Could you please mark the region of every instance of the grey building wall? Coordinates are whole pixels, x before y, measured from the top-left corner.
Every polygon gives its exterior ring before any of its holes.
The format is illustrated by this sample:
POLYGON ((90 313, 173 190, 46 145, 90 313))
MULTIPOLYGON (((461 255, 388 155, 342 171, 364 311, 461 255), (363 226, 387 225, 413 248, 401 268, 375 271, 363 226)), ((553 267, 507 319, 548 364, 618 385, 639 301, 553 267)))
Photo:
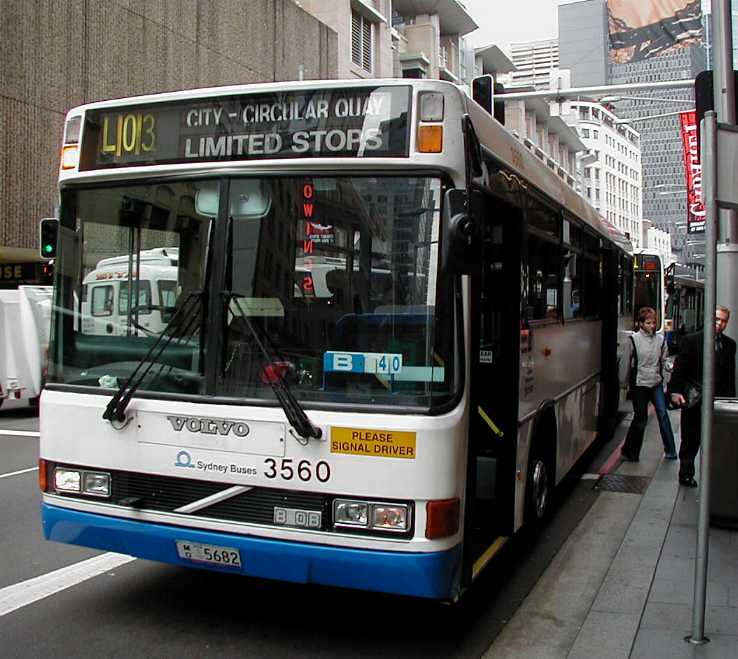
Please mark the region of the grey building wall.
MULTIPOLYGON (((678 116, 669 116, 632 123, 633 127, 641 133, 643 173, 643 216, 660 229, 670 231, 673 247, 679 260, 686 261, 691 260, 691 250, 686 243, 686 195, 684 191, 675 189, 674 185, 685 184, 683 153, 678 116), (659 186, 672 185, 670 189, 659 186)), ((615 84, 690 79, 706 68, 705 49, 701 46, 691 46, 677 49, 643 61, 624 64, 611 64, 609 84, 615 84)), ((694 88, 687 89, 660 92, 656 91, 635 95, 653 99, 666 98, 687 100, 684 104, 651 100, 645 102, 625 100, 617 104, 617 114, 627 120, 693 108, 694 88)))
POLYGON ((335 78, 337 74, 336 33, 297 6, 292 0, 33 0, 0 0, 0 212, 0 260, 12 253, 13 257, 36 255, 38 218, 51 215, 57 204, 57 174, 64 116, 70 107, 95 100, 182 89, 253 82, 296 79, 301 65, 306 79, 335 78))
POLYGON ((558 6, 559 38, 559 68, 571 70, 571 85, 576 87, 604 85, 607 81, 608 69, 608 30, 606 0, 582 0, 584 1, 558 6))

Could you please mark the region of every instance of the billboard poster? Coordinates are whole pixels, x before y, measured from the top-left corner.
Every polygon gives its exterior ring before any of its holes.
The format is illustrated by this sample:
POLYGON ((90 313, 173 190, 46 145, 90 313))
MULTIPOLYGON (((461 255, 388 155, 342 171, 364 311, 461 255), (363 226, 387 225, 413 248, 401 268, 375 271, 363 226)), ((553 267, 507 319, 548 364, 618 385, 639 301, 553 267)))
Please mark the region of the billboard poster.
POLYGON ((610 58, 615 63, 626 63, 640 61, 659 56, 675 48, 702 43, 703 33, 701 6, 701 0, 607 0, 609 31, 610 58))
POLYGON ((680 132, 682 140, 687 198, 687 233, 701 233, 705 231, 705 211, 702 196, 702 171, 697 134, 696 111, 686 111, 680 113, 680 132))

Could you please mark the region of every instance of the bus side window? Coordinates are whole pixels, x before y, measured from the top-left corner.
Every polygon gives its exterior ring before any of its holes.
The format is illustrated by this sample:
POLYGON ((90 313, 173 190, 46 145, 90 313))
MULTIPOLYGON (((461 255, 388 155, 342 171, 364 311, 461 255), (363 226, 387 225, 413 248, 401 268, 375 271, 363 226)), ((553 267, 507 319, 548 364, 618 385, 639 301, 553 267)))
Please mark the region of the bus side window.
POLYGON ((558 307, 560 280, 560 250, 558 244, 534 235, 528 235, 528 271, 529 275, 528 296, 529 306, 533 308, 530 320, 553 319, 558 318, 558 307))

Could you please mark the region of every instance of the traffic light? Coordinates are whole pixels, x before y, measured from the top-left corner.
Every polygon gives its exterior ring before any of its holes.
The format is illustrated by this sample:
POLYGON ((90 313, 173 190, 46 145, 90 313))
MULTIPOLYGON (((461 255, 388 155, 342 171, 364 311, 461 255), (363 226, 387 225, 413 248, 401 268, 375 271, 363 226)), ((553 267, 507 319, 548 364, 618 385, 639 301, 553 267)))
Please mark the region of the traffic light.
POLYGON ((472 82, 472 98, 490 114, 492 114, 493 110, 494 82, 492 75, 484 75, 473 78, 472 82))
POLYGON ((40 256, 44 259, 54 259, 56 256, 58 229, 58 219, 54 218, 45 218, 40 220, 39 231, 40 238, 39 245, 40 256))
POLYGON ((494 82, 492 75, 484 75, 476 77, 472 81, 472 98, 499 122, 504 125, 505 121, 505 109, 504 102, 501 97, 504 93, 504 86, 500 83, 494 82))

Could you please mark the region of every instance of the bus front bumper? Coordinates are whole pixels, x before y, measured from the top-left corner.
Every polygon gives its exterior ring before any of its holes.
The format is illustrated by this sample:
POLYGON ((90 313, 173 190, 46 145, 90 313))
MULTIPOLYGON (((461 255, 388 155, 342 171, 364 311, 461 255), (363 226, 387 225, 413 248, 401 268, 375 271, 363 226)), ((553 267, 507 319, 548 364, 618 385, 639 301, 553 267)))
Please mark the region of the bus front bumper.
POLYGON ((42 503, 42 520, 44 535, 47 540, 78 545, 125 554, 149 560, 190 567, 195 567, 277 580, 352 588, 444 600, 458 596, 461 558, 461 545, 445 551, 428 553, 377 551, 294 542, 217 532, 124 519, 73 510, 42 503), (198 563, 180 557, 177 552, 177 541, 233 548, 239 550, 242 567, 225 567, 198 563))

